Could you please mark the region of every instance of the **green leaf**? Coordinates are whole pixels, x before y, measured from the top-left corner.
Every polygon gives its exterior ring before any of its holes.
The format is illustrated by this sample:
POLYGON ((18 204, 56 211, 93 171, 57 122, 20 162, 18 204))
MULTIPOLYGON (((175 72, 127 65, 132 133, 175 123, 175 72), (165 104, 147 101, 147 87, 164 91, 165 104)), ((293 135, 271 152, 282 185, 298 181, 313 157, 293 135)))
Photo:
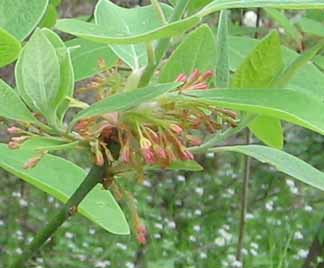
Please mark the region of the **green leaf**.
POLYGON ((16 60, 18 56, 21 49, 21 45, 19 41, 12 35, 5 30, 1 28, 0 29, 0 68, 11 63, 15 60, 16 60))
MULTIPOLYGON (((168 167, 165 168, 168 170, 175 170, 190 171, 195 172, 202 171, 203 169, 203 168, 198 162, 191 160, 184 161, 180 160, 175 160, 177 161, 173 161, 168 167)), ((145 170, 155 170, 160 171, 161 169, 162 168, 158 165, 150 165, 145 167, 145 170)))
POLYGON ((56 99, 57 107, 57 115, 60 121, 62 122, 65 114, 69 107, 70 102, 66 97, 72 97, 74 92, 74 82, 75 82, 71 56, 70 53, 70 49, 67 48, 65 44, 60 38, 57 34, 50 30, 46 29, 40 30, 43 32, 54 47, 56 51, 58 57, 60 68, 60 84, 58 92, 56 99))
MULTIPOLYGON (((50 155, 46 155, 37 166, 31 169, 23 169, 24 163, 34 156, 35 152, 27 150, 9 150, 5 144, 0 144, 0 167, 29 183, 52 196, 65 203, 68 199, 81 183, 87 173, 83 169, 64 159, 50 155)), ((129 234, 129 227, 123 213, 115 200, 109 191, 104 190, 99 185, 93 189, 81 203, 78 210, 80 213, 106 230, 115 234, 129 234)))
POLYGON ((191 91, 187 93, 193 96, 198 97, 202 100, 217 106, 240 111, 250 112, 280 119, 308 128, 319 133, 324 134, 324 113, 322 112, 324 109, 324 103, 317 98, 300 92, 284 89, 270 89, 266 90, 254 89, 247 89, 243 90, 231 89, 223 90, 219 89, 215 90, 211 89, 204 91, 191 91))
POLYGON ((282 27, 289 36, 299 44, 301 41, 302 37, 298 30, 286 16, 284 13, 276 9, 270 8, 265 8, 266 13, 276 22, 282 27))
POLYGON ((209 4, 202 9, 199 13, 200 16, 205 16, 209 14, 223 9, 242 8, 252 8, 261 7, 266 8, 266 7, 282 9, 324 9, 324 2, 316 0, 266 0, 268 1, 262 0, 215 0, 209 4))
POLYGON ((33 34, 33 35, 24 48, 16 66, 16 70, 17 88, 20 95, 28 105, 35 111, 41 112, 48 120, 52 124, 56 119, 56 109, 58 105, 58 97, 60 94, 61 73, 60 64, 60 60, 56 52, 56 50, 43 31, 39 30, 33 34))
POLYGON ((249 124, 249 128, 259 140, 263 141, 265 144, 275 148, 279 149, 283 148, 283 131, 282 126, 280 120, 271 117, 265 116, 259 116, 249 124))
MULTIPOLYGON (((123 32, 130 34, 138 33, 151 30, 157 28, 162 25, 159 17, 152 6, 141 8, 134 10, 129 10, 118 7, 109 1, 99 1, 95 13, 95 20, 97 24, 106 27, 112 24, 123 32), (142 19, 138 19, 139 14, 141 13, 142 19), (123 16, 118 16, 119 12, 123 14, 123 16), (110 13, 110 17, 106 15, 110 13)), ((110 46, 114 53, 119 57, 129 66, 134 70, 139 69, 147 64, 147 52, 144 44, 131 44, 129 45, 112 45, 110 46)), ((167 18, 171 15, 172 9, 166 5, 162 5, 164 13, 167 18)))
POLYGON ((61 139, 48 137, 38 137, 34 136, 36 137, 32 137, 23 143, 19 148, 20 150, 24 150, 51 151, 61 150, 70 149, 76 147, 78 144, 78 142, 72 142, 61 139))
POLYGON ((203 168, 198 162, 190 160, 186 161, 182 161, 178 160, 173 162, 172 162, 168 169, 173 170, 182 170, 195 172, 199 171, 203 171, 203 168))
MULTIPOLYGON (((59 30, 96 42, 110 44, 131 44, 147 42, 155 40, 174 36, 182 33, 191 28, 200 22, 200 17, 192 17, 164 25, 161 21, 159 16, 156 12, 152 5, 129 9, 120 7, 107 0, 100 0, 95 11, 96 24, 84 22, 84 21, 73 19, 63 19, 58 21, 56 27, 59 30)), ((172 14, 172 7, 163 4, 162 7, 167 18, 172 14)))
POLYGON ((295 178, 304 183, 312 186, 323 191, 324 191, 324 174, 307 163, 296 157, 280 150, 264 146, 256 145, 247 145, 245 146, 231 146, 212 149, 210 150, 215 152, 224 151, 238 152, 247 155, 256 159, 263 163, 267 163, 273 166, 280 171, 290 176, 295 178))
POLYGON ((48 4, 48 0, 0 0, 0 26, 15 36, 18 40, 24 40, 32 31, 38 24, 45 13, 47 9, 48 4))
MULTIPOLYGON (((317 67, 310 63, 303 66, 291 79, 288 84, 285 88, 294 90, 306 94, 312 95, 321 100, 324 100, 324 75, 317 67)), ((257 45, 260 41, 254 39, 243 37, 232 37, 229 39, 230 51, 230 66, 232 71, 235 71, 238 67, 245 59, 257 45)), ((292 50, 282 46, 282 52, 284 60, 285 66, 288 66, 300 56, 299 54, 292 50)))
POLYGON ((0 116, 9 119, 25 122, 32 122, 30 123, 37 122, 37 121, 33 116, 31 112, 30 112, 22 101, 14 90, 2 80, 0 78, 0 116))
POLYGON ((305 33, 321 37, 324 37, 324 24, 320 22, 307 18, 302 18, 298 23, 301 28, 301 30, 305 33))
POLYGON ((224 10, 220 12, 220 15, 217 36, 217 51, 216 78, 216 87, 221 88, 226 88, 229 86, 230 72, 229 68, 229 64, 228 37, 228 11, 224 10))
POLYGON ((273 85, 275 87, 283 87, 287 85, 291 78, 295 76, 297 72, 312 60, 324 47, 324 39, 323 39, 314 46, 302 54, 293 61, 277 78, 274 82, 273 85))
POLYGON ((260 42, 258 44, 248 56, 244 60, 236 71, 232 81, 231 85, 237 88, 257 88, 264 89, 270 87, 274 79, 280 74, 284 67, 281 49, 279 36, 277 32, 273 31, 260 42))
POLYGON ((53 4, 49 4, 46 13, 43 18, 41 22, 40 23, 40 27, 44 27, 51 28, 55 25, 57 20, 59 16, 58 12, 57 12, 56 8, 53 4))
MULTIPOLYGON (((277 32, 272 32, 263 39, 243 62, 237 70, 233 78, 232 83, 233 86, 244 90, 244 88, 256 88, 265 89, 271 86, 274 80, 282 71, 284 67, 282 56, 279 36, 277 32)), ((267 117, 265 118, 261 117, 253 121, 254 122, 249 127, 253 134, 263 142, 268 145, 277 147, 278 148, 283 148, 278 146, 283 146, 283 131, 279 120, 277 119, 267 117)))
POLYGON ((127 92, 116 94, 108 97, 92 105, 88 108, 78 113, 71 124, 72 124, 81 119, 87 118, 100 115, 107 113, 124 111, 137 106, 144 102, 149 101, 169 91, 178 87, 181 83, 167 83, 165 84, 160 84, 143 88, 137 89, 127 92))
POLYGON ((324 72, 324 57, 322 56, 316 56, 313 60, 315 65, 323 72, 324 72))
POLYGON ((215 40, 212 32, 210 28, 206 25, 202 25, 187 36, 184 41, 180 44, 171 56, 161 71, 160 78, 160 82, 166 82, 175 81, 178 75, 182 73, 188 75, 193 72, 194 69, 198 69, 202 72, 209 70, 214 70, 216 65, 216 55, 215 40))
POLYGON ((61 4, 62 0, 50 0, 50 4, 51 4, 55 7, 57 7, 61 4))
POLYGON ((84 39, 76 38, 65 43, 67 47, 71 48, 72 63, 76 81, 82 80, 90 77, 100 72, 98 65, 98 60, 103 59, 108 67, 110 67, 115 64, 117 60, 117 56, 113 52, 107 45, 95 43, 84 39))

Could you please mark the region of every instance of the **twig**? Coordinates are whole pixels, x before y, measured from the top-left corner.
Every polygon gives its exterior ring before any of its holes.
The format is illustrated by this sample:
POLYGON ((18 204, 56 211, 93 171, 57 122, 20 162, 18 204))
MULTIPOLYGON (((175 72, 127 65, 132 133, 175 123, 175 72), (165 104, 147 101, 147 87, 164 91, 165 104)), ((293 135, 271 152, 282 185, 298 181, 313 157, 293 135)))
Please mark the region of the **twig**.
MULTIPOLYGON (((244 170, 243 185, 241 201, 240 219, 239 234, 239 238, 237 247, 236 258, 240 262, 242 258, 242 252, 245 233, 246 217, 248 202, 249 187, 249 183, 251 167, 250 163, 252 159, 248 156, 244 156, 244 170)), ((246 133, 246 144, 250 144, 251 138, 251 134, 249 130, 247 130, 246 133)))
MULTIPOLYGON (((310 268, 315 267, 317 260, 318 257, 322 257, 324 253, 324 242, 320 240, 319 236, 324 227, 324 218, 323 218, 319 226, 318 230, 310 247, 308 254, 302 267, 305 268, 310 268)), ((320 263, 318 267, 319 268, 324 266, 322 266, 324 263, 320 263)))
POLYGON ((81 202, 87 195, 97 184, 101 182, 105 172, 105 168, 96 166, 94 165, 84 180, 79 187, 73 194, 67 202, 61 209, 50 221, 43 229, 39 231, 31 243, 25 249, 23 253, 15 259, 10 268, 23 268, 25 265, 27 260, 33 256, 41 247, 57 230, 62 224, 75 214, 78 206, 81 202))

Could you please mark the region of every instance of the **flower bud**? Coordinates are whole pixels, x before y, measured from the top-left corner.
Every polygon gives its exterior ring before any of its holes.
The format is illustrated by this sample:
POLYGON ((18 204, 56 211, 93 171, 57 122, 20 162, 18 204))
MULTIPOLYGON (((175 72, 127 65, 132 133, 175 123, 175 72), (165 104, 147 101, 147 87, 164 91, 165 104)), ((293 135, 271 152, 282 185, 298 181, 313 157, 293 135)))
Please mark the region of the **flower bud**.
POLYGON ((181 159, 184 160, 194 160, 194 157, 192 153, 186 150, 182 150, 184 151, 181 151, 181 159))
POLYGON ((196 84, 192 86, 192 89, 201 90, 209 89, 208 88, 208 84, 204 82, 202 82, 197 84, 196 84))
POLYGON ((130 148, 128 146, 124 146, 124 148, 122 150, 121 155, 123 162, 128 163, 130 162, 130 148))
POLYGON ((185 74, 181 73, 176 79, 176 82, 181 82, 185 83, 187 79, 187 76, 185 74))
POLYGON ((13 127, 9 127, 7 130, 8 133, 11 134, 16 134, 20 132, 21 130, 21 129, 14 126, 13 127))
POLYGON ((146 225, 141 224, 140 225, 136 227, 136 236, 137 240, 141 245, 145 245, 147 242, 147 230, 145 226, 146 225))
POLYGON ((198 137, 190 135, 188 135, 185 137, 189 140, 190 144, 190 145, 194 146, 198 146, 202 144, 202 139, 198 137))
POLYGON ((187 80, 188 82, 192 83, 196 81, 199 77, 200 75, 200 71, 197 69, 195 69, 190 75, 187 80))
POLYGON ((153 164, 155 163, 155 159, 153 151, 151 149, 147 149, 143 148, 142 151, 143 156, 146 163, 149 164, 153 164))
POLYGON ((14 142, 21 143, 25 141, 30 137, 27 136, 22 136, 18 137, 13 137, 10 139, 14 142))
POLYGON ((170 124, 170 126, 169 126, 171 130, 177 134, 181 134, 183 131, 183 130, 179 125, 175 124, 170 124))
POLYGON ((21 145, 17 142, 11 141, 8 143, 8 147, 11 149, 18 149, 20 146, 21 145))
POLYGON ((202 81, 208 81, 214 74, 214 72, 210 70, 208 71, 206 71, 202 76, 202 81))

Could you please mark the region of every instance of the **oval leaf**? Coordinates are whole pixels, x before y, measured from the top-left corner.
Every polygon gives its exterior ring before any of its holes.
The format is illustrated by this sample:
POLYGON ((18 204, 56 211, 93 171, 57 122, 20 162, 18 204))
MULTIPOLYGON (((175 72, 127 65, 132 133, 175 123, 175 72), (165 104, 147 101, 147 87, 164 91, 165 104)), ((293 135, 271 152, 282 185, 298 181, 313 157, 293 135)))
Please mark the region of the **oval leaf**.
MULTIPOLYGON (((29 169, 23 169, 24 163, 34 156, 34 152, 26 150, 9 150, 5 144, 0 144, 0 166, 4 169, 38 188, 43 191, 53 196, 62 202, 66 202, 68 199, 81 183, 86 175, 85 171, 72 163, 61 158, 49 155, 45 156, 36 167, 29 169)), ((101 186, 96 186, 81 203, 79 207, 79 212, 86 217, 108 231, 117 234, 129 234, 129 227, 124 215, 119 206, 109 191, 103 190, 101 186)))
POLYGON ((16 66, 16 72, 17 88, 19 93, 26 103, 34 110, 41 113, 52 123, 55 119, 56 108, 58 104, 57 99, 59 94, 61 78, 60 71, 61 73, 59 59, 54 46, 51 43, 43 31, 38 30, 31 38, 24 48, 16 66))
POLYGON ((40 30, 43 32, 54 47, 56 51, 58 57, 60 68, 60 83, 59 88, 55 102, 57 107, 57 114, 62 122, 64 115, 67 110, 69 106, 69 100, 65 97, 72 97, 74 92, 74 75, 71 56, 70 54, 70 50, 66 47, 64 43, 57 34, 50 30, 46 29, 40 30))
POLYGON ((19 40, 24 40, 32 31, 38 24, 47 10, 48 0, 0 0, 0 26, 15 36, 19 40))
MULTIPOLYGON (((58 21, 56 25, 56 29, 96 42, 110 44, 130 44, 141 43, 169 37, 180 34, 191 28, 200 22, 200 17, 192 17, 164 25, 159 16, 152 5, 129 9, 120 7, 107 0, 100 0, 96 8, 95 15, 97 24, 89 23, 80 20, 72 19, 63 19, 58 21)), ((167 5, 162 5, 164 11, 167 18, 172 14, 172 8, 167 5)))

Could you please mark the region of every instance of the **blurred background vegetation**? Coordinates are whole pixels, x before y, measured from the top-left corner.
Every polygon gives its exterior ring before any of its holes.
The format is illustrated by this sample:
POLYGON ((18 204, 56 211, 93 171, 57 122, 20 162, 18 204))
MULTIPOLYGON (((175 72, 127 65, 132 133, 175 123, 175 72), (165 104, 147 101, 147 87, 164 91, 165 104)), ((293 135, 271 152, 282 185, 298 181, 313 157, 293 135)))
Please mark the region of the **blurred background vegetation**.
MULTIPOLYGON (((324 207, 324 194, 300 183, 296 182, 272 168, 253 161, 252 165, 245 239, 243 249, 244 260, 242 264, 235 260, 239 230, 240 206, 243 170, 243 158, 235 154, 209 154, 199 156, 199 161, 205 168, 205 172, 193 173, 157 172, 146 175, 143 186, 136 184, 132 181, 127 182, 128 188, 136 197, 140 214, 148 228, 150 238, 146 246, 138 245, 134 235, 120 236, 109 234, 80 216, 77 216, 65 224, 43 248, 39 257, 33 259, 28 267, 41 268, 57 268, 61 267, 76 268, 94 267, 139 268, 168 268, 239 267, 282 268, 299 267, 310 268, 307 263, 310 257, 314 260, 316 268, 324 268, 324 229, 323 225, 324 207)), ((37 230, 47 222, 50 216, 60 205, 56 200, 3 171, 0 171, 0 267, 7 267, 4 256, 20 253, 24 244, 29 242, 37 230)), ((281 23, 275 16, 260 10, 241 11, 237 10, 232 12, 230 34, 260 38, 272 29, 277 28, 282 34, 282 43, 296 50, 303 50, 316 42, 318 35, 311 32, 317 23, 324 24, 324 15, 319 12, 285 12, 291 23, 296 23, 301 19, 307 18, 316 24, 308 28, 296 27, 297 31, 290 34, 288 26, 281 23), (259 28, 255 27, 256 20, 259 20, 259 28), (294 34, 300 38, 297 43, 294 34)), ((324 171, 324 138, 309 131, 286 124, 285 150, 303 159, 319 169, 324 171)), ((59 7, 60 17, 90 16, 96 1, 64 0, 59 7)), ((71 152, 67 156, 87 169, 87 157, 71 152)), ((122 0, 113 1, 123 6, 145 5, 148 1, 122 0)), ((12 73, 10 67, 0 72, 0 77, 13 82, 12 73)), ((216 32, 217 16, 210 16, 206 19, 216 32)), ((323 58, 319 56, 315 61, 319 68, 323 70, 323 58)), ((0 132, 2 141, 7 142, 4 124, 0 132)), ((243 136, 229 142, 239 144, 244 142, 243 136)))

